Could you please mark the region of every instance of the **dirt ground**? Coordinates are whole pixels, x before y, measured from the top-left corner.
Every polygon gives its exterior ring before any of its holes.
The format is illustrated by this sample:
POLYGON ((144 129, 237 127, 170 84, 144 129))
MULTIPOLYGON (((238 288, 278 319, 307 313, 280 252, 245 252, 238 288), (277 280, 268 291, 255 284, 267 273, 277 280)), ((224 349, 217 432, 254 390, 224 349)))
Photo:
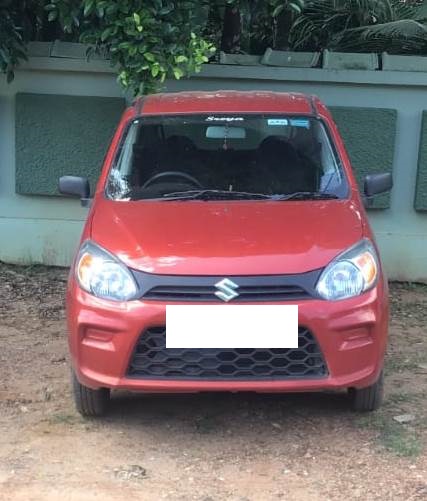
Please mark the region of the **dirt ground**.
POLYGON ((329 394, 271 395, 233 394, 204 394, 188 396, 142 396, 119 393, 114 396, 111 415, 101 420, 84 420, 76 413, 71 399, 63 304, 66 270, 38 267, 26 268, 0 265, 0 501, 157 500, 161 499, 213 501, 220 500, 427 500, 427 318, 427 287, 413 284, 392 284, 392 321, 390 342, 386 365, 386 402, 381 410, 368 416, 351 413, 345 395, 329 394))

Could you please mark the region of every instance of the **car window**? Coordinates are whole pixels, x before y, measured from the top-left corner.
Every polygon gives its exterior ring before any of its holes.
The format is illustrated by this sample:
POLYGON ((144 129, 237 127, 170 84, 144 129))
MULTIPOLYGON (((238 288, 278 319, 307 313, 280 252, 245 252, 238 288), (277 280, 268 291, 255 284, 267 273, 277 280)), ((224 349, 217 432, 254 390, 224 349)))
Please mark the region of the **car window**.
POLYGON ((200 189, 263 194, 268 195, 284 195, 299 192, 321 192, 334 194, 338 199, 347 195, 347 183, 337 155, 322 121, 312 117, 276 115, 239 115, 208 115, 141 117, 132 122, 125 133, 108 178, 106 190, 107 196, 116 200, 158 199, 173 193, 189 192, 200 189))

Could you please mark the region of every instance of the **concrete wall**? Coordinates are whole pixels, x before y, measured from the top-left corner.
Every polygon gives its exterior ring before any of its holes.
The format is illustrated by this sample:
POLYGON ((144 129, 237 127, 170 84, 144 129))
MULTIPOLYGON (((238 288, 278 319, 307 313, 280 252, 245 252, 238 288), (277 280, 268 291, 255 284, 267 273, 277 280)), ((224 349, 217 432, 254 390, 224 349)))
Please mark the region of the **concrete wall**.
MULTIPOLYGON (((14 82, 8 85, 0 78, 0 261, 68 265, 75 248, 86 213, 77 201, 55 196, 56 175, 67 170, 84 172, 84 159, 91 158, 88 170, 94 176, 99 168, 106 145, 98 149, 95 156, 88 156, 88 145, 106 141, 122 103, 114 98, 124 98, 107 63, 102 61, 85 62, 81 60, 40 57, 33 57, 17 72, 14 82), (64 96, 96 96, 109 106, 108 119, 95 114, 96 123, 104 123, 106 133, 102 138, 87 140, 87 132, 80 130, 81 146, 74 141, 66 147, 63 139, 75 111, 73 101, 64 96), (36 99, 50 98, 52 122, 45 128, 46 117, 41 118, 36 109, 30 109, 26 94, 42 94, 36 99), (62 128, 57 106, 51 95, 68 100, 67 119, 62 128), (44 145, 44 154, 40 154, 31 146, 39 142, 44 145), (75 169, 73 157, 77 154, 75 169)), ((375 230, 389 276, 394 279, 427 281, 427 212, 427 116, 422 112, 427 106, 427 74, 389 71, 374 71, 241 67, 209 65, 196 77, 178 82, 168 82, 167 90, 263 89, 315 93, 331 107, 348 147, 357 173, 388 169, 393 171, 396 186, 390 197, 384 197, 376 203, 378 208, 370 211, 370 219, 375 230)))

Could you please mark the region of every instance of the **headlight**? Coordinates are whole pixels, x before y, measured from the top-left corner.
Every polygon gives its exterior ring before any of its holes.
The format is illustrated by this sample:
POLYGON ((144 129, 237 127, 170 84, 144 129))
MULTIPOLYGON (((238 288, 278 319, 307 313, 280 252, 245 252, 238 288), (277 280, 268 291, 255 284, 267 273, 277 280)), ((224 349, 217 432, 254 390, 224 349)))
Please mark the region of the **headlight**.
POLYGON ((325 268, 320 277, 316 288, 319 295, 323 298, 329 300, 338 300, 357 296, 373 287, 376 283, 378 275, 378 260, 375 249, 371 242, 366 239, 364 239, 337 257, 325 268))
POLYGON ((81 288, 97 297, 107 299, 118 301, 126 301, 131 299, 135 299, 138 289, 134 279, 127 267, 114 256, 91 241, 86 241, 80 249, 76 263, 76 277, 81 288))

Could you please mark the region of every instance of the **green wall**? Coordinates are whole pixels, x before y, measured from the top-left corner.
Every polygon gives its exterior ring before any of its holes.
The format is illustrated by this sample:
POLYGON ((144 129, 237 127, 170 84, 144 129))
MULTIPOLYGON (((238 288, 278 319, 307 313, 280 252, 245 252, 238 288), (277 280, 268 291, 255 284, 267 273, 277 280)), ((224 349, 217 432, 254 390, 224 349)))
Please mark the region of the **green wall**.
POLYGON ((418 164, 418 168, 416 190, 416 194, 414 206, 417 211, 427 211, 427 111, 423 111, 422 116, 422 123, 420 135, 420 140, 418 164))
POLYGON ((89 177, 91 186, 95 186, 106 149, 125 105, 124 98, 25 93, 17 93, 16 98, 16 192, 22 194, 57 195, 58 180, 61 175, 68 174, 89 177))
MULTIPOLYGON (((339 107, 331 107, 330 110, 343 138, 353 166, 360 189, 363 189, 363 179, 368 174, 378 172, 392 172, 393 166, 395 140, 396 136, 396 122, 397 114, 396 110, 371 108, 339 107)), ((390 194, 385 194, 375 198, 372 208, 384 209, 390 207, 390 194)))

